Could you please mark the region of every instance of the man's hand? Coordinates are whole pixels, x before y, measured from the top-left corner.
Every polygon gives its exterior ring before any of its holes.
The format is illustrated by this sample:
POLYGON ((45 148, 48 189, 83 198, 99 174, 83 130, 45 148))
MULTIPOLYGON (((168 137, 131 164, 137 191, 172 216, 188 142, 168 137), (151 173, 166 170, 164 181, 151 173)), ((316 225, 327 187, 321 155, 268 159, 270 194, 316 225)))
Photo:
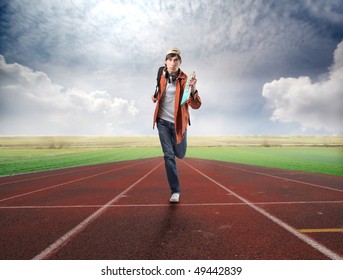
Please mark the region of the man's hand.
POLYGON ((152 95, 151 98, 154 104, 155 103, 157 102, 157 98, 154 97, 154 95, 152 95))
POLYGON ((191 95, 193 96, 196 91, 196 86, 197 80, 195 75, 190 79, 189 84, 190 87, 191 85, 191 95))

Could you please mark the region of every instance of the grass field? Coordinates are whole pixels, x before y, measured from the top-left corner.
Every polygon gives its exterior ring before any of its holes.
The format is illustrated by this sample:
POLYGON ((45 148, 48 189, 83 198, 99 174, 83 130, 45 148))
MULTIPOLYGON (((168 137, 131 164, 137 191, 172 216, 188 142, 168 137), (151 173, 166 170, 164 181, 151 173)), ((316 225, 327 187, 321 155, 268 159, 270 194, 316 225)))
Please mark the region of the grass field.
POLYGON ((343 148, 338 147, 332 148, 334 147, 210 147, 206 148, 189 148, 187 156, 191 157, 232 162, 248 164, 294 170, 306 171, 316 173, 329 174, 343 176, 343 148))
POLYGON ((156 147, 124 147, 120 148, 75 148, 53 149, 34 149, 30 148, 10 149, 0 149, 0 175, 12 175, 22 173, 34 172, 68 167, 88 165, 127 160, 156 157, 161 155, 160 149, 156 147))
MULTIPOLYGON (((162 157, 162 152, 156 137, 71 137, 0 137, 0 175, 4 176, 9 175, 76 166, 96 164, 127 160, 156 157, 162 157)), ((280 168, 343 176, 343 144, 342 137, 215 137, 190 137, 187 157, 192 157, 280 168)))

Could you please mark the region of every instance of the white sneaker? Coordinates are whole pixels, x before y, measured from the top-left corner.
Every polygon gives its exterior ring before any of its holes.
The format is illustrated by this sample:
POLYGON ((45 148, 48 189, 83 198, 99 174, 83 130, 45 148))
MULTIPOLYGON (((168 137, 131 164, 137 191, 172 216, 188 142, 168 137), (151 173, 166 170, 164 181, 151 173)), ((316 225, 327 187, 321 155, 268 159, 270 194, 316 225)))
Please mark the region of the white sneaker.
POLYGON ((178 203, 179 201, 180 194, 178 193, 173 193, 170 199, 170 202, 173 203, 178 203))

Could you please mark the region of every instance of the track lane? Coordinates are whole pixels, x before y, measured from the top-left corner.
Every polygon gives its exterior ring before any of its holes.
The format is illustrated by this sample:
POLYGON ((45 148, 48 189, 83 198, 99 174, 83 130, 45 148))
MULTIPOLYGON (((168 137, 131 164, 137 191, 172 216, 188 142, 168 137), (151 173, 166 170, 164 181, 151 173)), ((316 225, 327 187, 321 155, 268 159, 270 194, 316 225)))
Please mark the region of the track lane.
MULTIPOLYGON (((179 162, 182 191, 180 204, 171 206, 168 201, 170 195, 163 165, 122 195, 91 221, 57 250, 46 257, 53 259, 323 259, 327 258, 315 248, 311 247, 253 209, 232 194, 219 187, 213 182, 206 180, 198 173, 187 166, 186 162, 204 171, 210 170, 212 178, 243 196, 249 197, 260 208, 285 221, 295 229, 316 226, 323 228, 327 226, 336 227, 341 220, 337 214, 342 212, 342 199, 338 196, 330 200, 331 194, 321 197, 310 191, 310 198, 305 197, 309 190, 301 191, 302 185, 293 186, 296 196, 296 200, 289 195, 275 178, 246 172, 230 171, 226 168, 217 166, 211 170, 210 161, 187 159, 179 162), (259 193, 265 182, 270 184, 269 193, 264 188, 263 199, 259 193), (322 219, 315 219, 316 215, 308 216, 319 209, 322 213, 322 219), (311 220, 317 220, 317 224, 311 224, 311 220), (253 178, 244 181, 248 175, 253 178), (295 210, 288 214, 289 209, 295 210)), ((0 236, 2 240, 0 258, 7 259, 25 259, 34 257, 81 223, 105 205, 110 196, 104 195, 100 200, 92 199, 92 195, 77 195, 78 192, 86 191, 95 183, 99 194, 93 193, 93 197, 107 191, 117 194, 139 176, 134 168, 118 176, 106 174, 84 182, 41 192, 38 199, 37 194, 25 196, 20 199, 15 199, 7 206, 0 202, 0 236)), ((343 253, 341 233, 331 233, 329 239, 327 233, 310 233, 305 236, 310 236, 327 247, 343 253)), ((153 159, 150 164, 161 162, 163 159, 153 159)), ((150 166, 142 164, 142 170, 150 166)), ((327 188, 320 191, 331 192, 327 188)), ((286 172, 281 170, 277 173, 286 172)))
POLYGON ((114 203, 118 200, 144 179, 150 174, 156 170, 161 164, 160 162, 157 166, 152 169, 142 177, 140 178, 134 183, 129 186, 123 191, 114 197, 104 205, 81 222, 76 226, 69 231, 44 250, 34 257, 33 259, 36 260, 48 259, 51 255, 55 254, 60 250, 77 235, 82 231, 91 223, 100 217, 104 213, 108 210, 109 206, 114 203))
POLYGON ((72 184, 79 183, 101 176, 113 174, 113 173, 127 169, 131 170, 137 166, 146 163, 146 159, 141 161, 131 161, 112 164, 114 165, 106 164, 102 167, 92 168, 82 168, 74 170, 70 172, 66 171, 62 172, 56 171, 57 173, 46 176, 42 176, 38 173, 29 175, 31 177, 21 180, 16 177, 13 177, 14 187, 11 182, 5 181, 7 182, 0 187, 0 203, 18 199, 28 195, 32 195, 38 193, 48 191, 48 190, 58 188, 72 184))
MULTIPOLYGON (((200 170, 206 171, 210 177, 214 177, 220 182, 224 182, 229 185, 231 190, 236 191, 246 198, 254 202, 264 202, 283 201, 287 202, 296 201, 316 201, 319 197, 321 201, 339 201, 343 200, 343 195, 342 190, 336 187, 331 187, 338 185, 343 187, 343 177, 322 175, 326 178, 326 184, 320 185, 298 180, 290 180, 287 178, 267 174, 267 169, 263 167, 263 172, 255 171, 260 167, 250 166, 243 169, 232 164, 219 164, 215 161, 192 159, 187 159, 187 162, 194 165, 200 170), (247 170, 251 168, 254 170, 247 170)), ((271 172, 276 171, 273 168, 271 172)), ((306 174, 309 176, 313 174, 306 174)), ((315 176, 319 176, 317 173, 315 176)))
MULTIPOLYGON (((112 184, 95 190, 99 193, 102 193, 104 189, 108 189, 112 191, 112 196, 105 196, 102 205, 95 207, 79 207, 57 208, 51 207, 50 203, 56 199, 53 192, 57 189, 51 189, 12 200, 13 207, 19 206, 19 208, 0 208, 0 241, 0 259, 29 259, 39 252, 43 250, 59 238, 66 232, 84 220, 97 210, 102 208, 111 197, 120 195, 128 185, 122 184, 117 185, 116 177, 112 177, 112 184), (29 208, 20 208, 20 203, 31 206, 29 208), (42 196, 39 205, 37 199, 37 195, 42 196), (39 208, 43 205, 47 206, 44 208, 39 208)), ((133 173, 131 168, 126 171, 126 179, 131 178, 128 182, 137 180, 135 175, 146 174, 150 168, 162 159, 145 161, 136 166, 133 173)), ((77 196, 76 192, 74 196, 65 195, 66 190, 74 189, 75 185, 71 184, 65 189, 59 188, 59 192, 65 199, 73 201, 73 204, 84 203, 83 197, 77 196)), ((98 176, 97 183, 101 182, 100 178, 108 178, 108 176, 98 176)), ((57 205, 65 204, 65 200, 61 199, 57 205)), ((5 207, 4 204, 9 202, 1 202, 0 206, 5 207)), ((123 166, 127 167, 125 162, 123 166)))
POLYGON ((177 205, 170 205, 167 201, 169 197, 169 191, 166 183, 163 179, 164 168, 160 167, 157 174, 151 176, 142 182, 115 203, 119 207, 112 207, 91 226, 83 231, 83 239, 78 239, 68 245, 52 257, 58 259, 190 259, 314 259, 341 258, 337 254, 301 234, 275 217, 265 219, 266 212, 261 209, 258 211, 247 202, 238 198, 227 191, 211 180, 205 181, 202 177, 183 162, 179 162, 179 167, 182 186, 181 202, 177 205), (84 248, 85 244, 89 244, 81 253, 79 248, 84 248), (100 240, 94 240, 94 236, 98 236, 100 240))
MULTIPOLYGON (((321 225, 343 228, 343 216, 341 215, 343 207, 343 196, 339 189, 333 188, 326 186, 314 184, 297 180, 293 180, 284 182, 284 177, 267 176, 269 174, 253 171, 248 171, 249 176, 243 176, 247 169, 243 169, 230 166, 220 165, 218 163, 204 160, 189 160, 193 166, 198 163, 200 169, 204 170, 205 174, 198 170, 209 179, 216 178, 217 182, 230 182, 228 192, 235 192, 236 196, 250 204, 253 208, 286 229, 299 238, 328 256, 333 259, 343 259, 343 241, 342 236, 332 234, 320 239, 315 239, 296 230, 301 224, 305 224, 311 221, 313 227, 321 225), (261 200, 268 201, 292 201, 298 201, 302 198, 304 201, 313 202, 317 197, 322 199, 316 203, 293 203, 291 207, 286 207, 281 203, 264 204, 261 200), (332 236, 338 237, 339 242, 332 238, 332 236), (330 245, 331 250, 321 243, 330 245), (269 180, 261 180, 265 175, 269 180), (260 202, 263 206, 259 207, 256 202, 260 202), (218 166, 226 167, 218 170, 218 166), (210 164, 216 167, 210 169, 210 164), (234 174, 240 172, 240 176, 234 174), (339 243, 339 246, 332 245, 339 243), (317 217, 321 215, 321 220, 317 217), (283 218, 279 219, 280 215, 283 218)), ((339 181, 343 182, 343 178, 328 176, 335 184, 339 181)), ((221 187, 226 188, 223 184, 218 183, 221 187)), ((326 184, 330 184, 330 180, 326 180, 326 184)), ((259 167, 253 167, 254 169, 259 167)))

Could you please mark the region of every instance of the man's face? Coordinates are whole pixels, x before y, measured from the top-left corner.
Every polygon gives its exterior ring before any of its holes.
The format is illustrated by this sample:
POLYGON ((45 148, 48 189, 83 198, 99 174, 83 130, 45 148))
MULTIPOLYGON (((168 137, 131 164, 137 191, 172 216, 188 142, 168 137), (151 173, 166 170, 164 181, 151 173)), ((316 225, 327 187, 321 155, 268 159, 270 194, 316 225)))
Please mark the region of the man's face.
POLYGON ((165 63, 167 67, 168 72, 171 74, 176 73, 178 70, 181 63, 181 62, 178 56, 173 56, 175 57, 171 57, 165 60, 165 63))

